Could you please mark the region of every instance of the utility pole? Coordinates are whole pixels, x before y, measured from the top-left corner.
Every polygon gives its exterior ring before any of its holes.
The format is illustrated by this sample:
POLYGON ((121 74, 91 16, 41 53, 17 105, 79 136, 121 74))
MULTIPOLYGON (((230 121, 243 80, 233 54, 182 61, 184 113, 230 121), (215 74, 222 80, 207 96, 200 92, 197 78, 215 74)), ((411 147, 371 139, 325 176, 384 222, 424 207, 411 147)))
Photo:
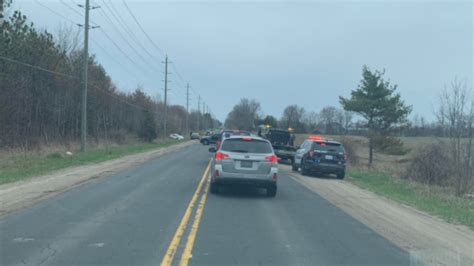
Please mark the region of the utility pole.
POLYGON ((165 63, 165 68, 164 91, 164 131, 164 135, 166 138, 167 134, 167 114, 168 110, 167 101, 167 94, 168 90, 167 86, 168 82, 168 66, 169 60, 168 62, 168 57, 166 54, 164 65, 165 63))
POLYGON ((189 83, 187 83, 186 92, 186 133, 189 134, 189 83))
POLYGON ((203 130, 205 130, 207 125, 206 124, 205 109, 205 103, 203 100, 202 107, 202 122, 201 122, 203 130))
POLYGON ((201 96, 198 96, 198 111, 197 126, 198 131, 200 131, 200 122, 201 106, 201 96))
POLYGON ((90 9, 89 4, 89 0, 86 0, 85 7, 85 13, 84 36, 84 51, 83 58, 84 62, 83 73, 83 88, 82 92, 81 117, 81 151, 84 152, 86 151, 87 133, 87 100, 88 78, 88 49, 89 27, 89 13, 90 9))
POLYGON ((89 29, 98 28, 100 26, 96 26, 90 27, 89 24, 89 10, 99 8, 99 6, 94 7, 90 7, 90 3, 89 0, 85 0, 85 6, 77 5, 85 9, 85 21, 84 25, 77 24, 84 27, 84 42, 83 65, 84 63, 83 70, 83 84, 81 106, 81 151, 84 152, 86 151, 87 135, 87 101, 88 79, 88 51, 89 33, 89 29))

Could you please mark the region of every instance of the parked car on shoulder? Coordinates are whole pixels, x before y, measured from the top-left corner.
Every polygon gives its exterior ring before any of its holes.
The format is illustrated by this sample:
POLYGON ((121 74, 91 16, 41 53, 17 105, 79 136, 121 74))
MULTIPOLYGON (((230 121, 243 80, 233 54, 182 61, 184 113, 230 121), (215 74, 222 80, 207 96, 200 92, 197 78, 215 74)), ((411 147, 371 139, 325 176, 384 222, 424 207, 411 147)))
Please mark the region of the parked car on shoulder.
POLYGON ((190 139, 193 140, 200 140, 200 138, 201 138, 199 134, 200 133, 194 132, 192 134, 191 132, 190 139))
POLYGON ((184 137, 183 136, 176 133, 172 133, 174 134, 170 134, 169 136, 171 139, 178 140, 184 140, 184 137))
POLYGON ((271 197, 275 197, 277 190, 278 160, 269 141, 263 138, 256 136, 247 136, 235 135, 223 139, 222 143, 218 149, 214 148, 208 150, 216 153, 212 162, 212 172, 210 189, 211 193, 218 193, 222 186, 243 185, 248 185, 266 189, 267 196, 271 197))
POLYGON ((292 170, 297 172, 300 168, 302 175, 309 175, 313 173, 328 174, 335 174, 338 179, 343 179, 345 175, 347 156, 343 146, 340 142, 325 139, 320 136, 311 136, 301 144, 296 152, 293 165, 292 164, 292 170))

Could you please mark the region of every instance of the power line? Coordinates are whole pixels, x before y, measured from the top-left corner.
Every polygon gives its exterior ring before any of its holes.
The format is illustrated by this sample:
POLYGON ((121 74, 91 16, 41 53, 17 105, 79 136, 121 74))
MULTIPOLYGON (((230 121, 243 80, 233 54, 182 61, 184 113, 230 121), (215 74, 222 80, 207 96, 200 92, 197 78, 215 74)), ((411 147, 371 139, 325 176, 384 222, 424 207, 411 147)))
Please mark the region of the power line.
POLYGON ((132 17, 142 32, 154 47, 160 52, 163 57, 167 56, 166 55, 163 51, 150 37, 143 28, 136 17, 131 10, 124 0, 122 0, 122 1, 128 12, 132 17))
MULTIPOLYGON (((140 43, 133 32, 126 23, 120 16, 114 7, 112 2, 110 2, 111 7, 103 0, 104 4, 111 14, 120 25, 125 33, 131 35, 133 40, 137 40, 136 43, 151 57, 151 53, 140 43), (115 12, 111 9, 115 9, 115 12)), ((125 42, 142 61, 149 66, 153 67, 134 47, 122 33, 104 10, 100 9, 101 12, 106 20, 111 24, 114 29, 125 42)), ((158 52, 164 56, 165 54, 161 48, 154 42, 144 29, 125 1, 126 0, 122 0, 123 4, 130 15, 148 40, 158 52)), ((106 31, 101 28, 98 28, 108 40, 116 47, 118 51, 126 57, 131 63, 144 72, 150 71, 150 69, 143 67, 135 61, 109 36, 106 31)), ((54 14, 63 18, 74 25, 81 25, 74 21, 45 5, 38 0, 34 0, 40 5, 47 9, 54 14)), ((179 79, 175 80, 182 86, 178 86, 179 89, 183 89, 186 82, 180 73, 176 65, 172 64, 173 69, 179 79)), ((60 0, 63 5, 67 6, 69 9, 74 10, 77 14, 81 15, 80 13, 62 0, 60 0)), ((191 87, 190 93, 197 95, 198 93, 191 87)), ((93 20, 89 20, 94 24, 96 24, 93 20)), ((101 49, 105 51, 107 49, 101 49)))
MULTIPOLYGON (((127 55, 113 40, 103 29, 100 29, 109 41, 111 41, 114 46, 129 60, 136 66, 139 68, 141 68, 138 64, 127 55)), ((75 22, 56 11, 41 3, 37 0, 36 1, 37 3, 44 7, 51 12, 65 19, 69 22, 75 25, 79 25, 81 24, 75 22)), ((92 39, 91 41, 97 46, 102 49, 105 54, 106 54, 116 62, 120 65, 122 65, 114 57, 107 53, 107 50, 105 49, 92 39)), ((66 3, 61 0, 62 3, 70 8, 80 15, 84 16, 74 9, 66 3)), ((89 20, 95 24, 96 24, 93 20, 89 20)))
MULTIPOLYGON (((130 15, 138 26, 142 32, 151 44, 160 52, 163 57, 165 56, 165 52, 159 47, 147 33, 144 29, 141 24, 128 5, 125 0, 121 0, 130 15)), ((172 66, 174 71, 177 75, 180 80, 184 83, 186 83, 185 79, 182 76, 178 70, 177 66, 173 63, 172 62, 172 66)), ((192 87, 190 92, 195 92, 193 93, 198 94, 192 87)), ((182 87, 184 87, 184 84, 181 84, 182 87)))
MULTIPOLYGON (((124 20, 123 16, 121 16, 119 12, 115 7, 112 1, 109 1, 112 13, 117 20, 122 26, 129 35, 132 36, 132 40, 151 58, 155 60, 155 62, 160 60, 161 59, 156 59, 154 55, 148 51, 145 46, 144 47, 133 31, 127 24, 128 23, 124 20)), ((105 4, 105 0, 103 0, 104 2, 105 4)))
POLYGON ((129 57, 127 53, 126 54, 114 40, 108 35, 106 31, 101 28, 98 29, 104 34, 104 35, 124 56, 138 68, 141 68, 141 66, 134 61, 134 60, 129 57))
MULTIPOLYGON (((111 24, 114 29, 119 35, 120 37, 130 48, 141 60, 142 61, 149 66, 149 67, 154 68, 154 66, 149 64, 145 58, 141 55, 122 33, 118 28, 114 22, 112 20, 107 14, 104 10, 101 9, 101 12, 109 23, 111 24)), ((110 8, 108 6, 104 0, 103 1, 103 2, 106 7, 109 11, 110 12, 112 12, 110 8)), ((116 15, 112 14, 117 21, 118 19, 114 16, 116 15)), ((151 71, 148 69, 146 69, 146 71, 151 71)))
MULTIPOLYGON (((33 65, 3 56, 0 56, 0 59, 6 61, 17 64, 34 69, 52 74, 54 74, 67 78, 76 80, 80 80, 80 78, 78 77, 67 74, 60 72, 51 70, 37 66, 33 65)), ((156 112, 156 110, 154 111, 138 105, 129 102, 121 98, 117 95, 106 90, 105 90, 96 84, 92 83, 91 86, 95 88, 99 91, 108 95, 130 106, 132 106, 140 109, 147 110, 152 112, 156 112)))
POLYGON ((153 113, 157 113, 157 111, 156 110, 152 110, 129 102, 121 98, 117 95, 101 88, 96 85, 93 85, 98 91, 108 95, 115 99, 120 101, 123 103, 135 108, 143 110, 152 112, 153 113))
POLYGON ((65 77, 79 80, 81 78, 67 74, 51 70, 47 69, 37 66, 26 63, 13 59, 5 57, 0 55, 0 59, 14 63, 32 68, 38 70, 50 73, 50 74, 54 74, 65 77))
POLYGON ((80 24, 76 22, 69 18, 54 10, 42 3, 38 0, 35 0, 36 3, 47 9, 51 12, 57 15, 58 16, 59 16, 71 23, 75 25, 79 25, 80 24))
MULTIPOLYGON (((134 73, 133 75, 133 71, 130 71, 131 70, 125 67, 129 65, 123 64, 115 57, 110 54, 107 49, 106 49, 98 42, 93 39, 91 39, 91 42, 103 52, 108 57, 118 65, 123 67, 126 68, 124 73, 134 76, 132 77, 138 82, 140 82, 140 80, 134 73)), ((133 70, 133 68, 131 69, 133 70)))
POLYGON ((77 10, 75 9, 63 0, 60 0, 61 4, 62 4, 68 8, 68 9, 72 11, 76 14, 77 14, 81 17, 82 17, 85 15, 83 14, 77 10))

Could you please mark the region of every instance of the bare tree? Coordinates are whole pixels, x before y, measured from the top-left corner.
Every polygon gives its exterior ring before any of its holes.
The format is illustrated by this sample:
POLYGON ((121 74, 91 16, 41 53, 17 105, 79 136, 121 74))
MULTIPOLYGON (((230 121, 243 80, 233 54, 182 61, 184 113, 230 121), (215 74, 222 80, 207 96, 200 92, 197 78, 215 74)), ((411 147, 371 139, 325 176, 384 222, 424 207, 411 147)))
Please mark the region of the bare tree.
POLYGON ((457 195, 461 195, 469 191, 472 184, 473 169, 472 154, 472 142, 473 134, 472 130, 474 117, 474 103, 470 96, 471 90, 467 88, 467 84, 456 79, 450 85, 450 87, 446 87, 439 97, 439 107, 437 113, 437 117, 440 124, 445 126, 446 135, 449 139, 450 149, 454 164, 452 169, 455 179, 454 183, 457 195))
POLYGON ((304 131, 304 126, 302 122, 303 117, 305 113, 306 112, 304 108, 299 106, 295 104, 296 105, 290 105, 285 108, 282 117, 281 121, 283 127, 292 128, 298 131, 304 131))
POLYGON ((81 41, 81 31, 75 27, 73 26, 60 25, 55 36, 55 41, 58 48, 61 51, 68 55, 82 48, 81 41))
POLYGON ((332 106, 325 106, 320 112, 320 118, 321 122, 324 127, 324 130, 326 134, 331 134, 336 133, 335 130, 336 132, 335 124, 338 123, 342 123, 340 113, 336 107, 332 106))
POLYGON ((256 126, 255 123, 258 119, 260 110, 261 110, 260 103, 255 100, 250 100, 246 98, 242 98, 238 104, 234 106, 233 110, 229 113, 225 123, 226 127, 247 130, 252 130, 256 126))
POLYGON ((310 111, 312 112, 307 112, 303 117, 303 123, 306 125, 307 129, 311 132, 315 130, 320 121, 320 118, 318 113, 314 111, 310 111))

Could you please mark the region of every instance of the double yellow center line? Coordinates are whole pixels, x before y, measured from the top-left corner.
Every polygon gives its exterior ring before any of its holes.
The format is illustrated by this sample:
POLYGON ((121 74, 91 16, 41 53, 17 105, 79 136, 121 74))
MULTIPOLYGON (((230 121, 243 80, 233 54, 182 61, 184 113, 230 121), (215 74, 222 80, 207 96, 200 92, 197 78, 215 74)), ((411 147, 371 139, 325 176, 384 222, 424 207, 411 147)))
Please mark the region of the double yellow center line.
POLYGON ((183 251, 178 265, 187 266, 192 256, 192 251, 199 225, 201 219, 209 188, 210 182, 210 177, 209 173, 211 165, 211 160, 208 164, 206 169, 192 198, 188 205, 179 225, 161 262, 161 266, 169 266, 173 261, 191 216, 196 203, 200 195, 201 195, 194 217, 192 225, 183 251))

